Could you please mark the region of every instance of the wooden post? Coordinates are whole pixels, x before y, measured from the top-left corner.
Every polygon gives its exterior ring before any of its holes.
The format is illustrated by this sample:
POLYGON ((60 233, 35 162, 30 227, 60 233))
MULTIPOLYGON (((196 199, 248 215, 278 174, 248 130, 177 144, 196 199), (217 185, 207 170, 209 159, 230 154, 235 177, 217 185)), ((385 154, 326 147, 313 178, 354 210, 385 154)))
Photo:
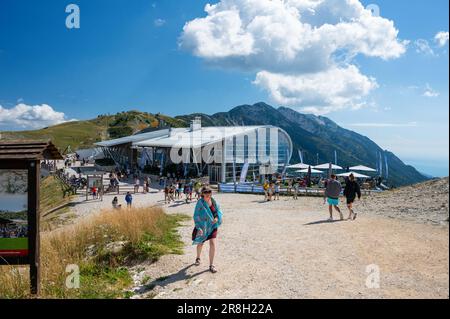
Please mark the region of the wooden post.
POLYGON ((39 197, 40 175, 40 160, 64 159, 54 145, 50 142, 6 141, 0 141, 0 169, 27 171, 27 222, 28 232, 27 236, 28 242, 28 254, 25 256, 5 256, 0 258, 0 265, 30 265, 30 293, 35 296, 39 296, 40 292, 40 239, 39 232, 40 216, 39 197))
POLYGON ((28 211, 29 221, 28 219, 29 234, 28 238, 29 246, 30 274, 30 291, 32 295, 38 296, 40 293, 40 264, 39 251, 40 247, 39 224, 40 219, 39 212, 39 183, 40 179, 39 168, 39 161, 30 161, 28 169, 28 211))

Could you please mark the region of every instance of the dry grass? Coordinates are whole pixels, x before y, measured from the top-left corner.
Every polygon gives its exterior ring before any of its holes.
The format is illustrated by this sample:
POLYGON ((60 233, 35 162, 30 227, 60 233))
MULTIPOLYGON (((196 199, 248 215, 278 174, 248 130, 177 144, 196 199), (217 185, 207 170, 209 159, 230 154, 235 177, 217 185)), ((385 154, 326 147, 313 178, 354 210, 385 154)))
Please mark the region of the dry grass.
MULTIPOLYGON (((162 254, 173 253, 179 253, 182 245, 176 230, 182 217, 165 214, 161 208, 147 208, 130 210, 112 211, 104 211, 73 225, 41 234, 41 283, 42 297, 49 298, 113 298, 122 297, 124 289, 131 285, 131 279, 125 267, 137 261, 146 260, 156 261, 162 254), (66 277, 66 266, 73 264, 80 266, 80 289, 67 289, 65 285, 66 277), (109 248, 111 243, 122 243, 123 248, 116 251, 109 248)), ((0 298, 28 298, 28 279, 27 268, 6 266, 0 268, 0 298)))

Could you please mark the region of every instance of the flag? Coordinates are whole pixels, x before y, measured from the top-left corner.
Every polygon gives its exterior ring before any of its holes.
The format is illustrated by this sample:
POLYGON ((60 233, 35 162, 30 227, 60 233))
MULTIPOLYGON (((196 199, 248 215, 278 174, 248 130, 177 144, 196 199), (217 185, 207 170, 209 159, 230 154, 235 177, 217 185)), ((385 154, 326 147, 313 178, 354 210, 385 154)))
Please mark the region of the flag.
MULTIPOLYGON (((287 149, 285 149, 286 156, 286 160, 283 167, 282 173, 281 176, 282 174, 282 178, 283 180, 286 174, 287 168, 287 167, 289 164, 289 158, 288 160, 289 156, 289 150, 287 149)), ((300 153, 301 155, 301 150, 300 153)))
POLYGON ((184 176, 186 179, 188 172, 188 164, 186 163, 184 163, 184 176))
POLYGON ((162 152, 161 155, 161 163, 160 174, 162 175, 164 167, 164 152, 162 152))
POLYGON ((331 178, 332 173, 333 174, 332 164, 330 161, 329 166, 328 178, 331 178))
POLYGON ((307 180, 307 187, 311 187, 311 174, 312 176, 311 166, 308 167, 307 180))
POLYGON ((382 155, 383 154, 379 153, 379 159, 380 175, 382 178, 383 174, 383 166, 382 155))
POLYGON ((378 150, 376 153, 376 170, 379 174, 379 169, 378 154, 378 150))
POLYGON ((390 178, 389 177, 389 172, 388 159, 386 154, 385 153, 385 158, 386 174, 386 179, 390 178))
POLYGON ((242 184, 246 182, 246 178, 248 171, 249 165, 248 160, 246 160, 242 169, 240 179, 240 183, 242 184))
POLYGON ((304 163, 303 159, 303 155, 301 150, 300 149, 298 150, 300 161, 302 164, 304 163))

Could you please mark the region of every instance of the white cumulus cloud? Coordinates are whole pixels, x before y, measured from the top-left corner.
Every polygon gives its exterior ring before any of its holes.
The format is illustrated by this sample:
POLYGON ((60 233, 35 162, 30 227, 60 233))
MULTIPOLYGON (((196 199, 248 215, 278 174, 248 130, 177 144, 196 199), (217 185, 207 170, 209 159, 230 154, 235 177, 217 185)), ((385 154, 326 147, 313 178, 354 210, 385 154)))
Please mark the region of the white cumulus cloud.
POLYGON ((266 89, 270 92, 273 99, 285 105, 301 105, 301 111, 316 114, 325 114, 346 107, 350 107, 357 109, 362 106, 360 97, 368 95, 370 91, 378 87, 376 80, 361 74, 357 67, 351 65, 346 68, 332 68, 325 71, 316 73, 299 75, 288 75, 272 73, 265 71, 259 72, 254 83, 266 89))
POLYGON ((180 38, 180 46, 211 64, 226 68, 237 68, 257 74, 254 83, 266 89, 276 102, 322 113, 356 105, 376 87, 375 80, 363 75, 351 61, 359 54, 386 60, 400 57, 406 50, 406 41, 398 40, 398 32, 392 21, 372 14, 370 10, 363 7, 359 0, 222 0, 216 4, 205 6, 206 16, 187 22, 180 38), (319 81, 321 85, 316 95, 313 87, 319 81))
POLYGON ((63 123, 68 121, 64 113, 55 111, 52 107, 46 104, 38 105, 34 105, 32 106, 21 103, 11 108, 5 108, 0 105, 0 129, 7 130, 30 129, 37 129, 52 125, 63 123))
POLYGON ((448 44, 449 40, 449 32, 441 31, 442 32, 438 32, 435 36, 435 38, 434 38, 438 45, 438 46, 443 47, 448 44))
POLYGON ((424 97, 435 98, 440 96, 440 93, 436 91, 428 84, 426 84, 424 93, 423 94, 424 97))

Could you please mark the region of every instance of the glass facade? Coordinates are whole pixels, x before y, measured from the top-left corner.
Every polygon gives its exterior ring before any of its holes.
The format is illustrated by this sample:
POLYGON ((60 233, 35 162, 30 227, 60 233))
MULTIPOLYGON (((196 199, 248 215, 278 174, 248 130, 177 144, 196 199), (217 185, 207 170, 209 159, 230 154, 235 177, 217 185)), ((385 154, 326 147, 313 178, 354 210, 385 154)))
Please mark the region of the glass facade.
POLYGON ((288 134, 284 131, 275 127, 256 128, 254 132, 244 135, 230 137, 225 140, 225 168, 223 171, 225 175, 222 181, 228 183, 236 181, 239 182, 243 169, 246 168, 247 172, 245 179, 250 182, 259 181, 262 175, 273 173, 281 173, 286 165, 288 165, 292 155, 292 142, 288 134), (260 168, 265 166, 266 170, 260 168))

